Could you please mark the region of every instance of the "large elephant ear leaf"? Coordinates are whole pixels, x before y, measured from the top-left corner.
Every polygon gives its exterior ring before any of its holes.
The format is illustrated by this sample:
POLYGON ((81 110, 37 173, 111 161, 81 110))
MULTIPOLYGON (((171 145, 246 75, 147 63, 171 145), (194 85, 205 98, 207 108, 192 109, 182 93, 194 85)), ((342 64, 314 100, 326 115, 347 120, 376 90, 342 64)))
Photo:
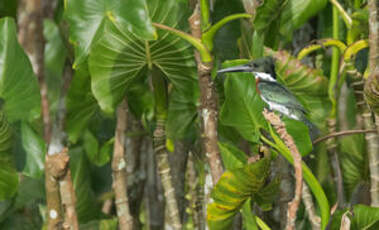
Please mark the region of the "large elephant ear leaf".
POLYGON ((207 217, 208 225, 211 230, 218 229, 230 229, 234 216, 239 210, 244 202, 249 198, 260 190, 263 186, 266 178, 269 173, 269 166, 270 162, 268 158, 263 158, 257 162, 243 166, 245 167, 225 171, 212 191, 211 196, 214 201, 208 206, 207 213, 207 217))
POLYGON ((20 46, 17 41, 16 29, 16 25, 13 19, 9 18, 0 19, 0 101, 0 107, 5 114, 9 122, 13 122, 17 120, 31 120, 37 118, 40 113, 40 98, 38 82, 28 58, 20 46))
MULTIPOLYGON (((89 67, 92 79, 92 90, 101 108, 107 112, 112 112, 116 106, 124 96, 127 89, 133 79, 142 76, 141 72, 145 71, 148 74, 153 65, 157 66, 168 78, 173 85, 184 94, 188 96, 193 95, 193 81, 195 81, 196 71, 193 56, 193 51, 188 43, 182 40, 178 37, 166 31, 158 30, 158 40, 152 41, 142 40, 129 31, 114 23, 106 22, 104 25, 104 35, 93 48, 90 54, 89 67)), ((187 6, 174 0, 161 1, 155 0, 148 0, 147 5, 152 21, 172 27, 177 27, 183 18, 182 13, 187 6)))
POLYGON ((265 105, 256 91, 255 77, 248 73, 228 73, 225 82, 225 101, 221 109, 220 118, 223 125, 231 126, 237 129, 241 136, 250 141, 254 142, 258 142, 260 134, 260 128, 264 128, 267 129, 267 123, 262 114, 263 109, 265 105))
POLYGON ((65 15, 70 25, 70 39, 75 47, 75 61, 74 65, 78 65, 86 59, 90 51, 91 47, 101 36, 104 32, 104 24, 108 22, 116 24, 123 30, 127 30, 137 36, 147 39, 153 39, 156 37, 154 28, 146 10, 146 0, 129 0, 125 1, 111 0, 67 0, 65 3, 65 15))

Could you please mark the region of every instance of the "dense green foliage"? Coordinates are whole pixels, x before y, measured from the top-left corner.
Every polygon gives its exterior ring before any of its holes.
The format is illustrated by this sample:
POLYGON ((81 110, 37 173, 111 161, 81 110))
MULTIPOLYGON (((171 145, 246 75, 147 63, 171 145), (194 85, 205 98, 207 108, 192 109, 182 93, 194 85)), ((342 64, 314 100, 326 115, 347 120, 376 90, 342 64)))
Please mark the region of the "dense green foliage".
MULTIPOLYGON (((352 84, 367 73, 368 12, 365 0, 350 0, 338 1, 346 11, 333 16, 330 0, 214 0, 211 8, 208 1, 201 0, 201 8, 203 40, 191 37, 188 20, 194 10, 193 1, 179 0, 57 0, 54 18, 46 19, 43 24, 45 41, 44 71, 47 84, 51 118, 55 132, 61 125, 58 120, 64 116, 64 145, 69 148, 71 174, 76 196, 76 210, 81 229, 117 229, 117 214, 114 208, 104 212, 105 203, 113 200, 111 164, 116 124, 116 110, 121 101, 127 100, 129 117, 127 123, 126 142, 129 206, 137 229, 152 229, 154 223, 159 222, 157 228, 164 228, 165 219, 156 220, 154 215, 163 216, 162 199, 165 195, 157 171, 151 142, 158 120, 164 120, 167 150, 182 223, 185 229, 195 229, 200 225, 208 224, 209 229, 279 229, 283 221, 277 214, 282 204, 283 184, 284 176, 293 179, 292 174, 283 175, 280 167, 293 167, 293 161, 290 150, 262 114, 266 105, 257 92, 255 80, 250 73, 232 73, 216 75, 217 69, 243 64, 249 60, 269 55, 275 58, 278 81, 291 91, 307 111, 307 117, 320 129, 322 137, 332 131, 330 121, 334 118, 336 130, 362 129, 360 122, 362 111, 356 104, 359 99, 352 84), (207 122, 206 112, 200 105, 203 98, 200 94, 197 70, 199 63, 195 58, 194 51, 200 52, 200 56, 204 62, 213 64, 211 86, 217 89, 218 127, 217 134, 221 160, 225 170, 217 183, 210 188, 210 170, 202 144, 204 134, 200 116, 207 122), (280 158, 285 158, 290 164, 277 166, 280 158), (336 62, 328 50, 330 46, 335 50, 336 62), (333 30, 338 30, 338 37, 333 38, 333 30), (348 25, 345 13, 353 21, 348 25), (165 30, 154 22, 171 28, 165 30), (268 152, 261 153, 262 145, 268 152), (188 180, 194 174, 195 181, 188 180)), ((32 62, 17 41, 17 1, 0 1, 0 229, 42 229, 47 222, 44 180, 44 163, 48 145, 43 138, 43 125, 38 80, 33 71, 32 62)), ((287 131, 292 137, 303 158, 303 179, 310 189, 316 214, 321 218, 321 229, 338 230, 344 214, 351 220, 351 229, 379 229, 379 207, 370 207, 369 195, 370 177, 367 143, 362 133, 333 139, 342 175, 343 192, 338 194, 329 141, 324 141, 313 145, 306 124, 282 116, 287 131), (344 202, 331 212, 331 208, 342 195, 344 202)), ((312 229, 306 208, 302 204, 297 212, 296 229, 312 229)))

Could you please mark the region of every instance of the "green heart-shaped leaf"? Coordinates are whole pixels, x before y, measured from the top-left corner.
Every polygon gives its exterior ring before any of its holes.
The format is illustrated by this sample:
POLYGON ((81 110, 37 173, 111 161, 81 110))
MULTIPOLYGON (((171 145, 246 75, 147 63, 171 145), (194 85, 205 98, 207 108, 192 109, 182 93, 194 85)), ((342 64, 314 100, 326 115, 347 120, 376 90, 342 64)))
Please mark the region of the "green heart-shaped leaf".
POLYGON ((253 142, 258 142, 260 134, 260 128, 267 129, 267 123, 262 114, 263 108, 265 107, 265 103, 261 99, 256 90, 255 78, 250 73, 233 73, 227 74, 227 78, 225 81, 225 101, 221 109, 220 116, 221 122, 225 125, 235 127, 244 138, 253 142))
POLYGON ((1 107, 9 122, 21 119, 26 120, 36 119, 40 114, 40 96, 38 82, 28 58, 20 46, 17 41, 16 29, 16 25, 13 19, 9 18, 0 19, 0 98, 4 103, 1 107))
MULTIPOLYGON (((92 81, 92 91, 102 109, 107 112, 112 112, 116 106, 123 98, 128 87, 135 78, 148 74, 154 65, 162 72, 179 91, 188 96, 192 95, 194 91, 193 87, 193 83, 196 79, 196 69, 191 46, 180 38, 166 31, 158 30, 159 39, 155 41, 150 41, 142 40, 120 26, 116 24, 106 22, 104 26, 104 34, 92 51, 90 55, 89 64, 92 81)), ((149 12, 153 21, 172 27, 177 27, 181 21, 183 12, 186 6, 173 0, 162 1, 154 0, 147 1, 149 12)))
POLYGON ((127 31, 145 39, 153 39, 156 37, 155 32, 150 19, 146 10, 147 5, 145 0, 128 0, 124 1, 112 0, 67 0, 65 3, 65 15, 70 25, 70 39, 75 48, 75 61, 74 66, 77 66, 86 60, 92 46, 105 32, 103 29, 106 22, 113 24, 117 24, 123 31, 127 31))

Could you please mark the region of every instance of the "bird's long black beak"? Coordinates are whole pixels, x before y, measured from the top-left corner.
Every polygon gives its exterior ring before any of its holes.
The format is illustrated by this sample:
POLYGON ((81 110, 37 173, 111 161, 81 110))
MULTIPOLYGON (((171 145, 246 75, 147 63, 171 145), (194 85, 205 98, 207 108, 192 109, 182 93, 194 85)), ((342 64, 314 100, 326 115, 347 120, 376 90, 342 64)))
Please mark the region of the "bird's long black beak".
POLYGON ((218 74, 222 73, 231 72, 252 72, 252 68, 248 65, 247 64, 243 65, 235 66, 223 69, 217 71, 218 74))

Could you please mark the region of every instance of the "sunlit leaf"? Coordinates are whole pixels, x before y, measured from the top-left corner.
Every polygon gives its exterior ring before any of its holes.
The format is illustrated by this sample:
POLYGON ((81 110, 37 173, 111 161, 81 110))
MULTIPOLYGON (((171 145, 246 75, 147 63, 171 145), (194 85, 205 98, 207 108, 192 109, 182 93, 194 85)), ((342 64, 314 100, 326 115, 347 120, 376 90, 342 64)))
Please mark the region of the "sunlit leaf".
POLYGON ((16 25, 13 19, 9 18, 0 19, 0 98, 3 102, 2 109, 6 115, 9 122, 21 119, 26 119, 30 120, 40 116, 40 94, 36 76, 34 75, 33 70, 28 58, 18 43, 16 33, 16 25))
POLYGON ((128 31, 138 36, 148 39, 154 39, 154 29, 146 11, 146 0, 129 0, 125 1, 111 0, 67 0, 65 3, 65 14, 70 26, 70 39, 75 48, 75 65, 77 66, 83 62, 87 57, 93 44, 104 34, 104 24, 108 22, 113 24, 117 24, 123 31, 128 31))
POLYGON ((211 196, 214 201, 208 205, 207 216, 208 225, 211 230, 218 229, 230 229, 233 219, 232 217, 236 214, 246 200, 251 196, 259 191, 264 184, 266 177, 269 173, 269 167, 270 161, 266 157, 257 162, 249 164, 242 168, 225 171, 212 191, 211 196))
MULTIPOLYGON (((128 87, 136 77, 141 77, 142 73, 149 74, 149 70, 154 66, 160 69, 163 73, 178 90, 190 98, 194 91, 193 87, 196 75, 196 71, 192 47, 180 38, 166 31, 158 30, 158 40, 154 41, 148 41, 139 39, 133 34, 116 24, 106 22, 104 26, 105 33, 91 52, 89 64, 92 81, 92 90, 101 108, 108 113, 113 111, 116 106, 124 97, 128 87)), ((147 0, 148 8, 153 21, 172 27, 177 27, 181 22, 186 6, 173 0, 162 1, 154 0, 147 0)))

